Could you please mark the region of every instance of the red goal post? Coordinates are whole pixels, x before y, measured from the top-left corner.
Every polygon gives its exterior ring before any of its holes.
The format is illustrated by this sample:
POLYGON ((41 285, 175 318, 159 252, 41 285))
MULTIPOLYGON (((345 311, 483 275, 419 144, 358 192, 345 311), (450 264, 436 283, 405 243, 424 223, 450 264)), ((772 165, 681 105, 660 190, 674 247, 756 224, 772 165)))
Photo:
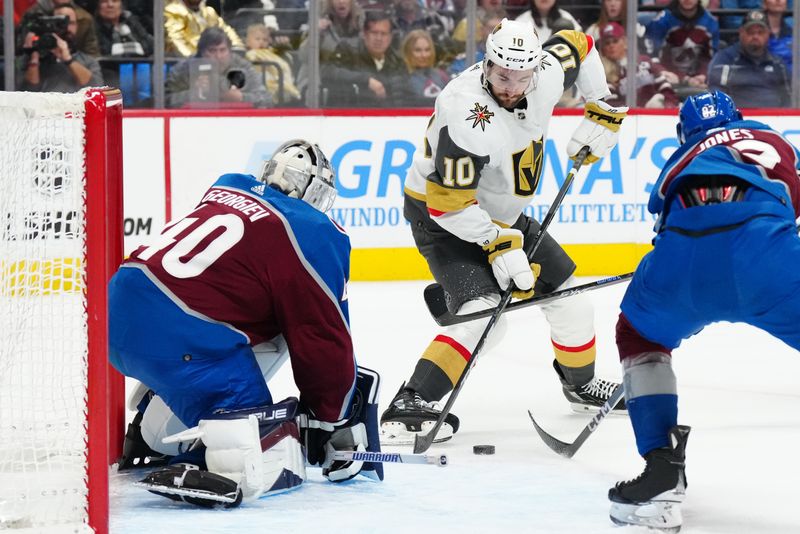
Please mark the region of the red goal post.
POLYGON ((122 98, 118 90, 88 89, 74 94, 0 93, 0 528, 53 532, 109 532, 109 465, 120 457, 124 427, 124 378, 107 364, 108 339, 107 284, 122 259, 122 98))

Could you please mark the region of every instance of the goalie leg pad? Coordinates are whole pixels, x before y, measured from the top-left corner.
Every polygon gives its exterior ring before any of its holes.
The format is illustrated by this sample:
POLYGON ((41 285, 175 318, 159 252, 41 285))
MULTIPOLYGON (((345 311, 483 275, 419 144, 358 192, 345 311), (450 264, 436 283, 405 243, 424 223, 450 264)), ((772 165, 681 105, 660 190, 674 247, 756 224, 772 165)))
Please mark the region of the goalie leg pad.
POLYGON ((297 400, 292 398, 277 404, 248 410, 242 410, 220 414, 214 419, 203 419, 197 424, 207 451, 205 457, 209 471, 230 479, 239 484, 245 499, 255 499, 267 494, 283 491, 299 486, 306 478, 304 457, 295 416, 297 411, 297 400))
MULTIPOLYGON (((361 366, 357 367, 357 378, 356 387, 361 393, 365 403, 361 413, 360 421, 364 423, 366 434, 366 450, 370 452, 380 452, 380 438, 378 412, 378 399, 380 388, 380 376, 376 371, 361 366)), ((360 474, 377 481, 382 481, 384 477, 383 464, 379 462, 364 462, 360 474)))
POLYGON ((151 398, 144 411, 140 424, 141 435, 145 443, 152 449, 161 454, 169 456, 175 456, 183 452, 178 443, 165 444, 162 440, 166 437, 185 431, 186 427, 166 404, 160 396, 156 395, 151 398))

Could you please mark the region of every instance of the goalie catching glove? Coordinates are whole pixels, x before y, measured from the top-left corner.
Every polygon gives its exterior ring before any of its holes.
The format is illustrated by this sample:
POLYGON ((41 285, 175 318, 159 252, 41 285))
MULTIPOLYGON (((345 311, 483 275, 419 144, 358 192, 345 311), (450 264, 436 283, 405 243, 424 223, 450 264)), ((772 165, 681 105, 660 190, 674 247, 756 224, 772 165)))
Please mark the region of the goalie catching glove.
POLYGON ((367 477, 379 480, 383 479, 383 464, 370 462, 333 460, 335 453, 342 451, 359 451, 380 452, 377 418, 377 402, 379 379, 378 373, 359 366, 355 390, 349 417, 334 423, 317 420, 312 413, 301 413, 298 419, 309 465, 322 467, 324 476, 331 482, 343 482, 361 474, 367 477))
POLYGON ((567 153, 571 159, 575 159, 582 147, 589 146, 590 150, 589 154, 584 161, 584 165, 594 163, 606 155, 618 142, 619 130, 623 120, 627 115, 629 107, 621 106, 615 108, 602 101, 595 101, 584 104, 584 118, 575 131, 567 146, 567 153))
POLYGON ((530 262, 523 248, 523 235, 521 231, 510 228, 499 228, 497 238, 483 248, 488 254, 488 260, 491 264, 493 273, 501 290, 505 291, 513 280, 516 289, 512 292, 513 297, 519 299, 526 299, 532 297, 534 293, 533 287, 541 267, 530 262))

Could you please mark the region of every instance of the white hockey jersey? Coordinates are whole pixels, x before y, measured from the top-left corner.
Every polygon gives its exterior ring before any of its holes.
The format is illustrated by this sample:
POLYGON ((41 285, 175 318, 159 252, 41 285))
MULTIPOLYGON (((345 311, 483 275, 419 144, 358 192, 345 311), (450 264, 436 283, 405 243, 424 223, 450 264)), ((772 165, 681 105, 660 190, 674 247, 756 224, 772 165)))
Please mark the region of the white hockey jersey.
POLYGON ((588 102, 609 96, 604 70, 592 38, 580 32, 565 30, 554 35, 545 45, 536 88, 512 110, 501 107, 481 84, 482 69, 480 63, 475 64, 449 83, 437 98, 422 146, 418 148, 405 185, 405 194, 426 203, 430 217, 446 230, 460 238, 484 246, 496 238, 498 226, 508 227, 516 221, 535 193, 542 171, 544 141, 552 112, 564 90, 575 83, 588 102))

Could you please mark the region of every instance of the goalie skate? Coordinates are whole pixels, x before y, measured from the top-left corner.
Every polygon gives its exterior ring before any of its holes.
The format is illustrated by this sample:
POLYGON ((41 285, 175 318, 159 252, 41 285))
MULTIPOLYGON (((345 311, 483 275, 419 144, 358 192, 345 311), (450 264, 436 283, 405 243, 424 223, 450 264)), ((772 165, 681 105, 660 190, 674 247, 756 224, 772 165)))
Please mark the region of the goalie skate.
POLYGON ((611 521, 618 525, 626 525, 643 526, 665 532, 675 533, 680 531, 682 520, 680 505, 684 500, 687 483, 684 470, 685 460, 685 449, 690 428, 678 425, 670 430, 670 446, 650 451, 645 457, 647 463, 644 472, 638 477, 632 480, 618 483, 609 490, 609 498, 612 503, 609 514, 611 521))
POLYGON ((237 484, 231 480, 216 474, 201 470, 195 466, 187 464, 177 464, 152 472, 140 482, 136 482, 132 485, 144 488, 153 493, 177 501, 182 501, 202 507, 208 508, 219 506, 230 508, 239 506, 242 501, 242 493, 237 484))
MULTIPOLYGON (((437 403, 430 403, 423 400, 414 390, 406 389, 404 383, 389 407, 381 416, 381 443, 388 445, 409 445, 414 443, 415 436, 419 434, 425 434, 431 430, 441 413, 437 403)), ((459 428, 459 419, 454 415, 448 413, 433 442, 438 443, 449 440, 459 428)))

